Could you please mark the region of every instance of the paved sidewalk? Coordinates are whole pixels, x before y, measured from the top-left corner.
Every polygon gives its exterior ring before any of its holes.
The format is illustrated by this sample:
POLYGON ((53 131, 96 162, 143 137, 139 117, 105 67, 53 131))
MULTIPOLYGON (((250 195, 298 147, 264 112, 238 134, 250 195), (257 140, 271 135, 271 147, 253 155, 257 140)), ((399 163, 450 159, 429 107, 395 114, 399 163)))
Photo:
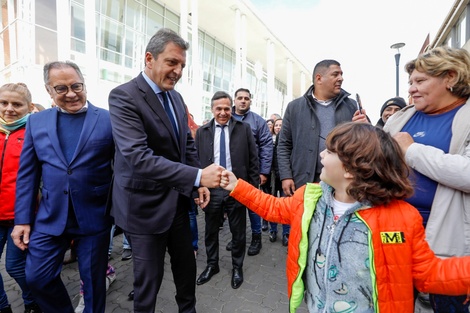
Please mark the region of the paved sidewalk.
MULTIPOLYGON (((207 283, 196 288, 197 304, 196 308, 199 313, 252 313, 288 313, 288 304, 285 271, 286 253, 286 247, 282 246, 280 238, 274 243, 269 242, 268 233, 263 231, 263 247, 260 254, 255 256, 246 256, 244 264, 244 282, 240 288, 235 290, 231 288, 230 283, 232 270, 230 253, 224 249, 231 237, 227 221, 220 233, 220 272, 207 283)), ((132 260, 126 261, 121 261, 122 241, 122 234, 114 237, 114 248, 110 262, 116 269, 117 278, 108 291, 106 313, 125 313, 133 311, 133 302, 127 299, 128 293, 133 289, 132 260)), ((157 299, 156 312, 162 313, 177 312, 177 308, 174 298, 175 290, 171 273, 169 259, 167 254, 165 272, 161 289, 157 299)), ((9 275, 5 273, 3 257, 0 266, 0 271, 3 277, 9 300, 14 313, 19 313, 24 311, 23 303, 18 285, 9 275)), ((79 282, 79 275, 76 262, 63 267, 62 278, 68 290, 74 305, 78 304, 79 282)), ((203 271, 206 265, 206 259, 204 243, 204 214, 201 210, 197 218, 199 230, 199 254, 197 258, 197 276, 203 271)), ((307 313, 306 307, 304 303, 296 313, 307 313)), ((247 231, 247 248, 251 239, 251 233, 247 231)), ((279 235, 282 231, 279 224, 279 235)))

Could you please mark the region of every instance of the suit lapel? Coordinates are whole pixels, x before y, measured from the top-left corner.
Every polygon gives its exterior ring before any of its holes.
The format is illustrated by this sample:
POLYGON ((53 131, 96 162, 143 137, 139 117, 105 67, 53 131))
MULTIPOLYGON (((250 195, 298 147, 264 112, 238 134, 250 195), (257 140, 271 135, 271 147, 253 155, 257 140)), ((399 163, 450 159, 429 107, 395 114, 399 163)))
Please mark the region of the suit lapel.
MULTIPOLYGON (((141 73, 137 78, 137 83, 140 89, 144 93, 143 97, 151 109, 160 119, 167 130, 174 143, 180 153, 180 144, 177 140, 176 136, 174 133, 173 128, 170 121, 160 100, 152 89, 145 80, 141 73)), ((174 97, 170 96, 170 91, 168 94, 173 105, 176 116, 176 119, 180 133, 180 142, 181 142, 182 135, 181 131, 182 129, 179 116, 181 116, 178 111, 178 107, 174 101, 174 97)))
POLYGON ((54 109, 53 110, 49 110, 49 116, 46 118, 51 122, 47 123, 47 132, 50 139, 50 141, 56 153, 56 154, 62 162, 66 165, 68 164, 62 151, 58 137, 57 126, 58 110, 54 109))

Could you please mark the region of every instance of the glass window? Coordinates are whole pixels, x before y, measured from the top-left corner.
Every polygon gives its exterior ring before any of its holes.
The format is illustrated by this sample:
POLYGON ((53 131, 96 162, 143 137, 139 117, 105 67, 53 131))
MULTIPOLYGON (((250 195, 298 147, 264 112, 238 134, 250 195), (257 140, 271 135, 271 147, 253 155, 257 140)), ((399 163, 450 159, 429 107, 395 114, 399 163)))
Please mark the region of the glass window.
POLYGON ((176 24, 179 24, 179 17, 178 15, 173 13, 172 11, 166 10, 165 11, 165 15, 166 19, 167 19, 172 22, 176 24))
POLYGON ((126 30, 125 46, 124 50, 125 54, 125 66, 129 68, 140 68, 142 60, 145 50, 146 41, 143 35, 134 31, 130 30, 126 30))
POLYGON ((178 24, 171 21, 169 21, 165 19, 165 27, 170 29, 176 32, 177 33, 179 33, 179 26, 178 24))
POLYGON ((100 72, 100 79, 109 81, 119 83, 121 82, 120 77, 121 76, 119 72, 112 71, 107 69, 101 69, 100 72))
POLYGON ((82 53, 86 53, 86 46, 85 41, 77 39, 71 38, 71 50, 82 53))
POLYGON ((124 12, 124 0, 102 0, 100 13, 120 22, 123 22, 124 12))
POLYGON ((153 36, 158 30, 158 29, 162 28, 164 24, 164 20, 163 15, 160 14, 154 11, 149 9, 147 13, 147 17, 146 22, 147 20, 146 34, 149 36, 153 36))
POLYGON ((178 15, 177 15, 172 12, 168 10, 165 10, 165 27, 167 27, 173 30, 178 33, 179 33, 179 25, 180 21, 178 15))
POLYGON ((164 14, 164 7, 158 3, 154 0, 153 1, 149 1, 148 4, 149 11, 153 11, 160 14, 162 17, 164 14))
POLYGON ((78 39, 85 40, 85 25, 84 8, 75 4, 72 3, 71 8, 71 36, 78 39))
POLYGON ((36 64, 44 64, 48 62, 58 60, 57 32, 53 31, 40 27, 36 26, 36 38, 35 42, 36 60, 36 64))
POLYGON ((143 31, 145 23, 144 12, 144 6, 136 1, 137 0, 128 0, 126 10, 126 15, 125 24, 133 29, 133 30, 138 31, 143 31))
POLYGON ((466 42, 466 16, 464 15, 460 22, 460 44, 459 48, 461 48, 466 42))
POLYGON ((1 51, 4 52, 0 56, 0 64, 6 67, 7 66, 11 64, 10 53, 10 42, 9 38, 10 36, 9 32, 10 28, 6 28, 3 32, 0 33, 0 41, 1 51))
POLYGON ((56 0, 36 0, 35 9, 35 20, 36 24, 53 30, 57 30, 56 7, 56 0))
POLYGON ((0 16, 2 28, 3 30, 8 24, 8 1, 2 0, 1 3, 1 12, 0 16))
POLYGON ((123 26, 120 24, 112 20, 106 18, 102 18, 100 44, 101 48, 101 59, 118 64, 121 64, 122 43, 123 26))

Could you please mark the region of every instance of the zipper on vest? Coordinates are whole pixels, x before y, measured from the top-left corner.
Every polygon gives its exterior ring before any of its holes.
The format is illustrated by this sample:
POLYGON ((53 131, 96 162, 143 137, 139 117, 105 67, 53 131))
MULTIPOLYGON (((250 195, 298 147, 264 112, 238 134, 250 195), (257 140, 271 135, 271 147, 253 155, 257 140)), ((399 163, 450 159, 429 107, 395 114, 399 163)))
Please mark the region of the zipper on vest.
POLYGON ((1 187, 3 172, 3 168, 5 153, 9 136, 11 134, 7 133, 5 138, 4 145, 0 162, 0 185, 1 187))

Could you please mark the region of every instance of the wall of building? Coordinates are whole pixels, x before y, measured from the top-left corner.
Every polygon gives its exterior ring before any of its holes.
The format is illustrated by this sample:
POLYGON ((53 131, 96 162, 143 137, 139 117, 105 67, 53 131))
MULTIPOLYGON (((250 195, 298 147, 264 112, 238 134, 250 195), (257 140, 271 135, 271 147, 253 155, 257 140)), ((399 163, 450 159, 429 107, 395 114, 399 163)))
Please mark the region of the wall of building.
POLYGON ((143 69, 145 48, 150 37, 161 27, 168 27, 178 32, 191 43, 184 76, 176 87, 183 95, 198 124, 210 116, 210 99, 215 91, 224 90, 232 94, 239 87, 249 88, 253 94, 253 110, 265 117, 274 112, 282 113, 289 100, 300 95, 299 90, 304 90, 309 86, 293 86, 304 73, 293 72, 292 67, 301 68, 303 72, 308 72, 293 56, 283 55, 276 51, 276 41, 259 38, 265 51, 253 50, 248 46, 252 34, 248 30, 268 31, 261 21, 247 16, 250 8, 225 9, 232 2, 224 0, 220 3, 219 17, 234 21, 239 26, 226 30, 222 38, 216 37, 218 25, 207 24, 207 6, 210 1, 202 0, 180 0, 178 7, 168 6, 178 1, 132 0, 4 0, 2 4, 1 20, 2 24, 1 35, 0 77, 4 83, 23 81, 31 90, 35 101, 50 107, 50 100, 44 88, 42 66, 49 61, 60 60, 72 60, 80 66, 85 77, 89 101, 98 106, 107 108, 107 97, 110 90, 116 86, 133 78, 143 69), (198 28, 200 19, 204 21, 204 26, 215 30, 198 28), (286 64, 276 64, 276 58, 283 57, 286 64), (290 67, 289 75, 276 68, 290 67), (234 43, 232 36, 237 38, 234 43))

